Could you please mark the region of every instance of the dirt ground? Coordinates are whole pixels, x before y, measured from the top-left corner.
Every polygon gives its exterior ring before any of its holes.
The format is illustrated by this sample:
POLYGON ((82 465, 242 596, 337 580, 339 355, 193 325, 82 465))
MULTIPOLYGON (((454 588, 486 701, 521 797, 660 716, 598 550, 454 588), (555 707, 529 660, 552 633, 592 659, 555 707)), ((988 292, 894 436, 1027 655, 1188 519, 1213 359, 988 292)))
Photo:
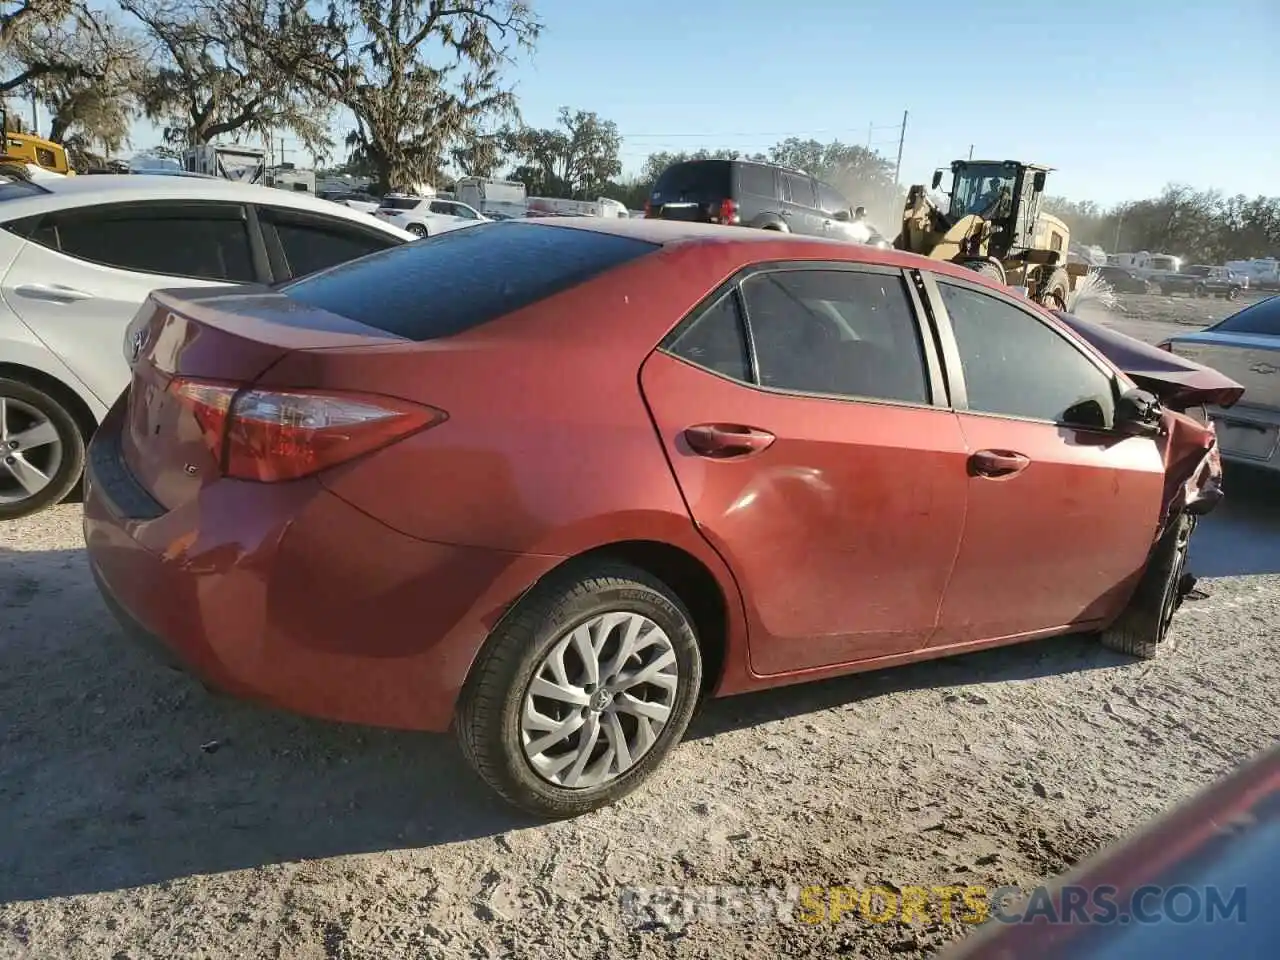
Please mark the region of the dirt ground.
MULTIPOLYGON (((522 820, 489 795, 466 769, 448 738, 331 726, 219 698, 123 643, 89 581, 74 504, 0 528, 0 957, 134 960, 165 957, 294 960, 529 957, 571 960, 608 957, 925 956, 966 931, 958 921, 802 923, 791 921, 662 923, 621 909, 627 887, 1034 884, 1056 875, 1270 744, 1280 729, 1280 663, 1274 655, 1280 612, 1280 512, 1274 480, 1231 474, 1229 500, 1198 531, 1192 558, 1207 597, 1186 603, 1163 658, 1139 664, 1105 652, 1090 638, 1073 637, 710 703, 656 781, 618 806, 571 822, 543 825, 522 820)), ((1164 329, 1206 322, 1218 303, 1133 297, 1113 320, 1158 339, 1164 329)))

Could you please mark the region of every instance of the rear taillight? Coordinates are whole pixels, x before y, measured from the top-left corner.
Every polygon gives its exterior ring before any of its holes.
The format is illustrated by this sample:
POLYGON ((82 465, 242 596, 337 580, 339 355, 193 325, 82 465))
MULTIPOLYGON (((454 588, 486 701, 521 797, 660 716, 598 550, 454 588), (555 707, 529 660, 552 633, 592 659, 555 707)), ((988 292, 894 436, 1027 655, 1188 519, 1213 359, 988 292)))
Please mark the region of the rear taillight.
POLYGON ((654 218, 654 214, 652 204, 650 200, 646 199, 643 210, 643 214, 644 218, 654 218))
POLYGON ((447 414, 434 408, 383 396, 317 391, 292 391, 253 389, 242 385, 178 378, 169 385, 169 392, 190 410, 201 431, 203 440, 227 477, 264 482, 298 479, 353 459, 444 420, 447 414))
POLYGON ((716 221, 721 224, 728 225, 735 225, 739 223, 738 203, 732 199, 723 199, 720 205, 716 221))
POLYGON ((1156 345, 1158 348, 1167 352, 1174 353, 1172 345, 1169 341, 1163 341, 1156 345))

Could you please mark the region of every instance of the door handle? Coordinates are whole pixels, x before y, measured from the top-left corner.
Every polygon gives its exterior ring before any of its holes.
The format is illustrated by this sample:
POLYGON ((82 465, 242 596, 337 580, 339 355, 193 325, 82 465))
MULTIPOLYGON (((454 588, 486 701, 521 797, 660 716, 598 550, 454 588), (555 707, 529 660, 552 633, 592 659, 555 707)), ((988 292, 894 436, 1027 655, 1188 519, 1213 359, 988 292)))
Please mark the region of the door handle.
POLYGON ((715 423, 698 425, 687 428, 683 433, 684 438, 691 450, 697 455, 711 459, 724 459, 739 458, 760 453, 772 445, 776 438, 771 432, 738 424, 715 423))
POLYGON ((39 284, 22 284, 14 288, 15 293, 26 298, 64 303, 88 300, 93 298, 93 294, 67 286, 55 284, 51 285, 39 284))
POLYGON ((972 454, 968 461, 973 475, 995 478, 1011 477, 1023 471, 1032 462, 1024 455, 1013 451, 997 450, 983 450, 972 454))

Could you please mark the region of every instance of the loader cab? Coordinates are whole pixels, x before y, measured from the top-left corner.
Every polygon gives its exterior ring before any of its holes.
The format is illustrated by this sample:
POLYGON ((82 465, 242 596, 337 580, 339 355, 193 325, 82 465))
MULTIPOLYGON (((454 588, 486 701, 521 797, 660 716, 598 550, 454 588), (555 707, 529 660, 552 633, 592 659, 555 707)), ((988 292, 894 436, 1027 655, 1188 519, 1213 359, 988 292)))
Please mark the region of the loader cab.
MULTIPOLYGON (((954 220, 967 215, 979 215, 991 225, 989 248, 991 255, 1004 259, 1034 246, 1041 200, 1050 168, 1013 161, 954 161, 951 166, 950 216, 954 220)), ((941 170, 934 177, 935 188, 941 181, 941 170)))

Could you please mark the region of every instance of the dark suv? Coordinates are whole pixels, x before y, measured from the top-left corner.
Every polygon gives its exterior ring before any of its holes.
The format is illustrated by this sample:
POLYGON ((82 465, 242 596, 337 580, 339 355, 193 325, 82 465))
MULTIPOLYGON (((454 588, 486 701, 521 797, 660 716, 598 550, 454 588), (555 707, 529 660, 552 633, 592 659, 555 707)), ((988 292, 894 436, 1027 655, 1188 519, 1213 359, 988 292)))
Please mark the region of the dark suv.
POLYGON ((855 211, 845 197, 833 187, 805 173, 774 165, 742 160, 709 159, 685 161, 671 165, 658 178, 644 210, 647 218, 739 225, 888 246, 878 230, 855 211))

